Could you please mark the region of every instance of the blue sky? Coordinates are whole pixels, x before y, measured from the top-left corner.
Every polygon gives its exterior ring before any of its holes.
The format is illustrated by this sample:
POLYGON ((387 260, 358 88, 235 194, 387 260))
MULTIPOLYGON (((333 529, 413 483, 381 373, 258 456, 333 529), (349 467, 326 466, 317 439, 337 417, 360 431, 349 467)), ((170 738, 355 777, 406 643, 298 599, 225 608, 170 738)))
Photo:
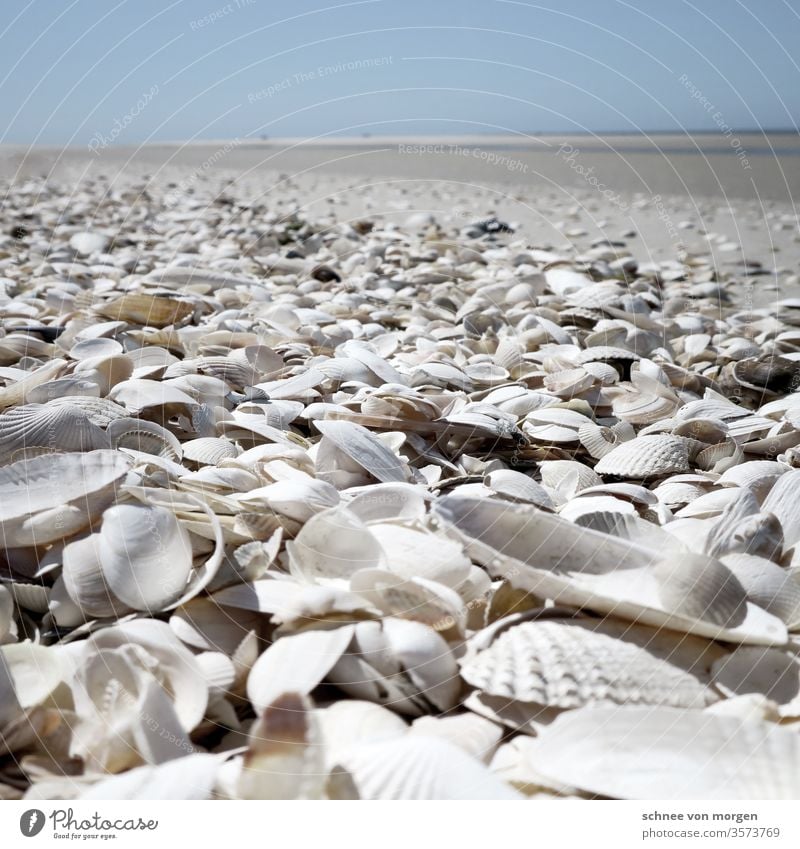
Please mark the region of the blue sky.
POLYGON ((3 0, 0 24, 0 101, 3 142, 78 145, 102 137, 117 143, 233 137, 386 134, 457 134, 487 132, 560 132, 717 129, 720 121, 737 130, 796 127, 800 112, 800 0, 542 0, 370 0, 346 3, 309 0, 72 0, 3 0))

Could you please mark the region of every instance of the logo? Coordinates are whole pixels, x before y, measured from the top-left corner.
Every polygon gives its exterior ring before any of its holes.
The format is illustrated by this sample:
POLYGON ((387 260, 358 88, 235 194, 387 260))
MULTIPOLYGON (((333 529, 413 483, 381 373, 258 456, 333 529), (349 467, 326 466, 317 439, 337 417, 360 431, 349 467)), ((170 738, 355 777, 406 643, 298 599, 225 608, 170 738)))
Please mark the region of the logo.
POLYGON ((32 837, 38 835, 45 825, 45 815, 40 809, 29 809, 22 814, 20 818, 20 829, 22 834, 28 837, 32 837))

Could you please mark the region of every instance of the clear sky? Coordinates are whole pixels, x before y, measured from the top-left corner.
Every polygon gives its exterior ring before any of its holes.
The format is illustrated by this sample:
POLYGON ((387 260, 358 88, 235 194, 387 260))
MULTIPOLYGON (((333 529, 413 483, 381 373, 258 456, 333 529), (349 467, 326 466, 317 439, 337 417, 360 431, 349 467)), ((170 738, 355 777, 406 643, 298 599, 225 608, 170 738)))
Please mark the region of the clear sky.
POLYGON ((78 145, 99 137, 116 143, 241 137, 385 134, 438 134, 718 129, 721 121, 737 130, 796 127, 800 117, 800 0, 509 0, 368 0, 344 3, 303 0, 2 0, 0 22, 0 104, 3 142, 78 145))

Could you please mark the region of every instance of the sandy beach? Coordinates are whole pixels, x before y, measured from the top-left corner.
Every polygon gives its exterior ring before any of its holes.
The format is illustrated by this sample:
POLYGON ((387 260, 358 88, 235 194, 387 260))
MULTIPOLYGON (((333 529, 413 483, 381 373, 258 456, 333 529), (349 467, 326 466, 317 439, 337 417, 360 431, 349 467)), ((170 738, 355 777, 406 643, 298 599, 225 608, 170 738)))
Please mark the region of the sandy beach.
POLYGON ((519 233, 535 245, 580 250, 601 239, 626 241, 632 253, 642 260, 672 258, 680 251, 707 252, 726 276, 739 279, 748 299, 759 305, 797 294, 800 239, 794 198, 800 191, 800 142, 795 134, 780 134, 742 134, 732 143, 719 134, 630 136, 510 136, 281 139, 267 140, 237 139, 186 143, 58 149, 7 146, 0 149, 0 174, 5 180, 36 176, 67 184, 103 177, 111 185, 168 185, 209 200, 224 188, 246 203, 272 201, 278 209, 302 209, 308 216, 346 221, 367 214, 397 224, 415 210, 463 222, 494 215, 519 225, 519 233))

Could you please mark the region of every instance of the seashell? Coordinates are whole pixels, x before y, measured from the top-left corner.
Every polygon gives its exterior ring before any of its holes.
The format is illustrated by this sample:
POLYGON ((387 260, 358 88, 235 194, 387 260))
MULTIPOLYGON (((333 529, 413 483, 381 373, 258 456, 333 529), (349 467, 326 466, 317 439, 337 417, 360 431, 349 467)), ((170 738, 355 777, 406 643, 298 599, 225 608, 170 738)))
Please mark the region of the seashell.
POLYGON ((780 476, 769 492, 762 504, 762 510, 767 513, 772 513, 779 521, 782 527, 785 544, 788 548, 800 541, 800 504, 796 496, 800 482, 800 470, 790 470, 780 476))
POLYGON ((131 769, 119 775, 110 776, 98 781, 82 791, 76 798, 83 800, 207 800, 215 797, 214 790, 224 757, 220 755, 195 752, 154 766, 146 765, 131 769))
POLYGON ((337 506, 312 516, 306 523, 294 541, 287 544, 286 549, 292 574, 301 580, 313 583, 342 584, 348 582, 353 572, 366 568, 380 568, 384 561, 384 552, 375 536, 357 516, 344 507, 337 506))
POLYGON ((162 328, 179 323, 194 312, 194 307, 191 303, 163 296, 130 293, 119 297, 95 307, 95 310, 106 318, 151 327, 162 328))
POLYGON ((399 520, 397 521, 420 519, 425 515, 425 492, 418 487, 406 484, 378 484, 367 487, 363 491, 349 490, 352 497, 347 503, 348 510, 355 514, 361 521, 367 523, 399 520))
POLYGON ((711 556, 720 557, 726 554, 740 552, 780 562, 783 551, 783 532, 780 522, 772 513, 758 513, 758 502, 748 489, 739 490, 746 498, 734 501, 727 505, 707 536, 706 549, 711 556))
POLYGON ((257 713, 261 714, 280 696, 287 693, 309 694, 331 671, 350 644, 354 631, 353 626, 347 625, 331 630, 314 630, 283 637, 262 653, 250 671, 247 681, 247 695, 257 713))
POLYGON ((468 555, 496 575, 504 575, 516 586, 542 598, 587 608, 654 626, 662 626, 712 638, 757 644, 785 644, 786 635, 778 619, 746 602, 745 590, 721 562, 699 555, 647 547, 576 526, 562 518, 522 505, 449 495, 436 503, 433 514, 464 543, 468 555))
POLYGON ((413 721, 410 730, 410 734, 419 734, 443 739, 459 747, 476 759, 488 764, 491 760, 503 736, 501 727, 473 713, 469 712, 445 717, 424 716, 413 721))
POLYGON ((116 499, 116 487, 126 475, 129 467, 124 457, 110 450, 98 450, 85 453, 70 453, 36 457, 19 461, 0 469, 0 525, 5 545, 11 547, 40 545, 70 536, 86 527, 116 499))
POLYGON ((182 448, 178 439, 170 432, 156 423, 138 419, 123 417, 115 420, 108 425, 106 433, 114 449, 127 449, 166 458, 175 461, 180 461, 182 457, 182 448))
POLYGON ((62 373, 67 364, 64 359, 55 359, 46 363, 39 368, 22 376, 11 385, 0 389, 0 410, 13 406, 26 403, 32 390, 52 380, 62 373))
POLYGON ((0 452, 6 462, 51 452, 86 452, 110 447, 109 440, 100 428, 93 424, 87 415, 80 408, 67 405, 49 407, 45 405, 30 404, 13 408, 0 415, 0 452))
POLYGON ((589 454, 596 459, 600 459, 610 452, 614 447, 635 437, 635 432, 630 424, 624 422, 609 428, 600 426, 592 422, 587 422, 578 429, 578 437, 580 442, 589 454))
POLYGON ((239 453, 236 445, 227 440, 214 437, 203 437, 196 439, 182 443, 183 460, 191 462, 199 466, 208 465, 217 465, 224 460, 235 458, 239 453))
POLYGON ((419 529, 391 523, 374 523, 369 526, 369 532, 376 541, 384 555, 386 566, 390 571, 407 578, 420 577, 444 584, 457 590, 468 580, 472 565, 457 541, 419 529))
POLYGON ((596 473, 631 478, 644 479, 689 471, 688 452, 684 441, 677 437, 666 435, 639 436, 628 442, 623 443, 601 457, 595 468, 596 473))
POLYGON ((486 799, 517 799, 522 798, 511 787, 492 774, 485 765, 448 741, 427 736, 410 734, 402 737, 356 745, 342 756, 341 763, 352 777, 360 799, 385 800, 439 799, 443 800, 486 799))
POLYGON ((328 674, 329 680, 354 697, 365 699, 389 706, 395 711, 414 716, 430 712, 429 705, 440 711, 451 709, 457 702, 460 690, 455 659, 443 638, 431 628, 421 623, 403 619, 387 618, 379 622, 361 622, 356 625, 349 652, 340 656, 328 674))
POLYGON ((535 768, 550 780, 606 797, 625 799, 795 799, 800 793, 795 765, 800 741, 792 731, 768 722, 750 722, 702 711, 662 707, 614 707, 566 712, 550 725, 530 747, 529 754, 535 768), (744 758, 749 769, 738 768, 744 758), (654 763, 660 764, 658 771, 651 768, 654 763))
POLYGON ((569 499, 582 490, 602 483, 600 476, 591 469, 579 462, 566 460, 555 460, 540 463, 539 467, 543 486, 550 490, 555 491, 561 500, 569 499))
MULTIPOLYGON (((186 588, 192 568, 192 551, 188 534, 171 511, 161 507, 127 504, 112 507, 105 511, 100 532, 91 536, 88 540, 69 544, 75 547, 74 562, 94 560, 113 598, 135 610, 159 611, 177 600, 186 588)), ((73 555, 69 554, 68 564, 73 562, 73 555)))
POLYGON ((326 482, 309 478, 304 479, 280 481, 262 488, 251 490, 238 498, 238 502, 252 508, 265 505, 276 512, 300 522, 306 522, 314 515, 328 508, 337 506, 340 499, 338 491, 326 482))
POLYGON ((701 708, 715 701, 715 696, 699 675, 690 672, 689 664, 702 670, 698 659, 704 655, 714 656, 707 643, 687 636, 693 647, 664 638, 662 632, 623 622, 549 619, 523 622, 501 632, 489 647, 469 655, 461 663, 461 674, 467 682, 487 695, 534 703, 542 707, 569 709, 591 705, 616 704, 641 704, 701 708))
POLYGON ((550 509, 555 509, 550 496, 543 487, 526 475, 512 470, 501 469, 490 473, 485 478, 485 484, 498 495, 509 500, 534 504, 539 507, 550 509))
POLYGON ((52 408, 64 406, 77 407, 85 413, 92 423, 104 429, 114 420, 129 415, 124 407, 104 398, 82 395, 56 398, 46 402, 46 406, 52 408))
POLYGON ((722 560, 735 576, 745 590, 748 599, 784 622, 790 630, 796 630, 800 625, 800 583, 790 574, 774 563, 762 557, 746 553, 730 553, 722 556, 722 560))
POLYGON ((571 398, 584 392, 593 386, 595 382, 594 376, 582 368, 575 368, 546 375, 544 379, 545 388, 550 392, 562 398, 571 398))
MULTIPOLYGON (((405 482, 408 476, 399 458, 379 441, 375 436, 362 426, 345 421, 316 421, 315 425, 325 437, 350 459, 379 481, 386 483, 393 482, 405 482)), ((324 473, 320 477, 326 479, 324 473)))
POLYGON ((385 615, 417 621, 430 626, 440 633, 454 630, 457 635, 465 633, 467 621, 467 612, 458 593, 443 584, 420 577, 413 577, 406 579, 386 570, 366 569, 355 573, 350 583, 351 590, 367 599, 371 605, 385 615))

